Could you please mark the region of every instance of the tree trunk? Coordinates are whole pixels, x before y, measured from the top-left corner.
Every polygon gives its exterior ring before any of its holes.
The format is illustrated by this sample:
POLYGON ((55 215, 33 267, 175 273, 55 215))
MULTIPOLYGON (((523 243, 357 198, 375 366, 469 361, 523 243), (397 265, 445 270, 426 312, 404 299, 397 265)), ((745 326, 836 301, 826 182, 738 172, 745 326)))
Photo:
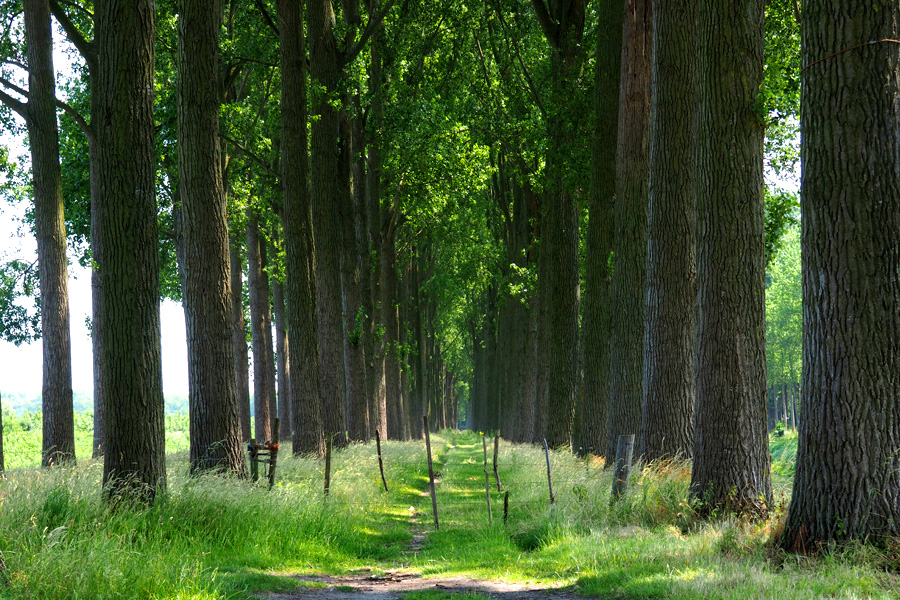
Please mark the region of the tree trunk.
POLYGON ((696 324, 694 319, 696 298, 696 209, 697 72, 696 68, 697 26, 696 2, 689 0, 656 1, 653 6, 652 99, 646 313, 646 331, 644 351, 644 384, 641 426, 637 452, 646 462, 674 456, 689 458, 692 452, 695 387, 696 324))
POLYGON ((324 452, 324 447, 319 380, 318 338, 316 321, 314 251, 312 236, 312 217, 308 186, 306 60, 305 40, 303 33, 303 0, 276 0, 279 21, 282 85, 281 101, 282 121, 282 188, 284 196, 284 211, 283 226, 286 252, 285 265, 286 318, 289 337, 292 341, 291 413, 292 445, 294 454, 324 452))
POLYGON ((721 509, 761 515, 771 506, 772 496, 765 420, 766 384, 765 341, 763 197, 763 129, 755 107, 762 77, 764 6, 762 0, 705 0, 700 6, 699 39, 699 93, 700 97, 698 169, 699 237, 698 275, 700 309, 697 390, 692 494, 703 501, 706 513, 721 509))
POLYGON ((122 3, 100 0, 95 2, 96 46, 99 57, 95 90, 101 118, 94 123, 97 155, 97 196, 102 254, 101 323, 104 334, 102 347, 105 439, 103 487, 108 498, 126 496, 150 501, 165 490, 164 409, 162 386, 159 299, 157 212, 155 196, 155 163, 153 106, 155 23, 154 3, 150 0, 122 3))
POLYGON ((400 440, 404 439, 402 397, 400 391, 400 366, 398 354, 399 334, 399 319, 397 297, 397 291, 395 230, 396 214, 393 214, 383 238, 381 257, 381 292, 382 320, 385 330, 384 339, 385 402, 387 421, 387 431, 389 439, 400 440))
POLYGON ((55 101, 55 77, 49 4, 47 0, 27 0, 23 3, 29 79, 29 97, 26 112, 32 163, 35 229, 38 253, 41 325, 43 356, 42 412, 43 430, 42 467, 75 461, 74 424, 72 389, 70 325, 68 299, 68 280, 65 229, 55 101))
POLYGON ((252 438, 249 380, 249 358, 243 302, 243 291, 242 260, 237 240, 232 239, 230 245, 231 302, 232 346, 236 364, 236 375, 237 393, 243 442, 252 438))
POLYGON ((340 218, 341 206, 352 202, 344 178, 349 178, 349 156, 344 156, 345 145, 349 147, 346 128, 341 127, 340 109, 334 103, 343 104, 340 87, 343 76, 340 53, 333 29, 335 23, 331 0, 308 0, 308 20, 310 51, 310 72, 313 84, 323 89, 313 104, 314 118, 311 130, 310 161, 310 184, 316 258, 317 304, 319 335, 320 372, 325 436, 335 436, 335 443, 340 446, 346 443, 345 410, 346 389, 343 350, 342 304, 340 274, 342 236, 340 218))
POLYGON ((270 397, 275 392, 269 388, 268 365, 272 359, 265 339, 270 336, 271 324, 268 318, 269 310, 269 295, 267 278, 263 270, 263 250, 261 246, 258 217, 253 207, 247 207, 247 248, 249 268, 248 277, 254 380, 254 437, 260 443, 271 439, 270 397))
POLYGON ((265 365, 269 398, 269 426, 274 435, 275 421, 278 416, 277 379, 276 367, 275 344, 273 338, 272 287, 269 276, 270 268, 268 255, 275 254, 270 244, 261 244, 261 249, 262 277, 261 281, 265 290, 265 294, 262 304, 266 324, 263 337, 266 347, 267 361, 265 365))
POLYGON ((279 442, 291 439, 290 422, 291 424, 290 374, 289 340, 287 334, 285 314, 284 288, 282 283, 276 280, 273 284, 273 297, 276 338, 277 382, 277 413, 281 423, 279 442))
MULTIPOLYGON (((369 416, 366 388, 365 311, 363 305, 360 281, 360 256, 357 235, 356 201, 359 178, 353 177, 353 189, 350 193, 350 202, 341 203, 340 219, 342 224, 341 263, 341 287, 343 291, 344 312, 343 336, 347 394, 347 430, 351 440, 362 442, 368 440, 369 416)), ((354 174, 359 173, 359 166, 352 163, 353 155, 358 149, 349 144, 345 150, 347 166, 352 168, 354 174)), ((348 119, 343 125, 352 133, 351 124, 348 119)), ((352 135, 354 142, 362 136, 352 135)))
POLYGON ((867 540, 880 544, 900 535, 900 407, 900 374, 896 368, 900 359, 900 281, 896 275, 900 269, 900 156, 900 46, 890 40, 900 39, 900 4, 881 4, 878 11, 856 0, 829 2, 811 0, 803 4, 802 26, 803 30, 802 63, 809 66, 802 73, 803 172, 800 186, 804 199, 802 241, 803 328, 802 409, 793 496, 781 545, 792 551, 814 551, 827 541, 867 540), (851 49, 839 55, 832 54, 843 47, 851 49), (866 40, 884 40, 859 47, 866 40))
POLYGON ((546 6, 543 0, 531 0, 550 47, 550 101, 545 124, 548 136, 546 154, 545 192, 541 212, 541 231, 542 243, 538 268, 539 301, 543 315, 539 323, 539 346, 542 375, 538 395, 538 434, 542 424, 549 446, 560 447, 570 444, 574 417, 580 282, 578 266, 579 214, 572 183, 570 147, 579 143, 580 127, 572 102, 578 93, 575 75, 580 72, 583 59, 579 50, 583 36, 585 13, 585 0, 563 2, 552 0, 546 6))
POLYGON ((636 0, 625 5, 620 94, 620 114, 617 141, 617 180, 614 206, 613 271, 611 286, 612 314, 610 333, 610 389, 609 428, 606 451, 607 464, 611 464, 615 458, 619 435, 639 434, 641 419, 645 307, 646 289, 647 209, 649 186, 649 170, 651 43, 651 0, 636 0))
POLYGON ((610 0, 602 3, 597 45, 598 64, 596 68, 594 102, 597 120, 592 139, 592 174, 585 271, 584 311, 582 324, 583 368, 583 400, 581 424, 581 436, 584 452, 602 456, 606 451, 606 439, 609 428, 610 369, 609 342, 610 329, 609 290, 611 275, 609 263, 613 240, 613 206, 616 190, 616 159, 621 71, 624 0, 610 0))
POLYGON ((223 7, 219 0, 180 0, 178 28, 178 78, 177 83, 179 192, 184 229, 185 273, 184 283, 188 354, 190 425, 190 467, 192 472, 204 470, 226 470, 246 476, 241 435, 235 358, 232 346, 231 301, 228 225, 222 175, 219 130, 219 56, 218 39, 223 7))

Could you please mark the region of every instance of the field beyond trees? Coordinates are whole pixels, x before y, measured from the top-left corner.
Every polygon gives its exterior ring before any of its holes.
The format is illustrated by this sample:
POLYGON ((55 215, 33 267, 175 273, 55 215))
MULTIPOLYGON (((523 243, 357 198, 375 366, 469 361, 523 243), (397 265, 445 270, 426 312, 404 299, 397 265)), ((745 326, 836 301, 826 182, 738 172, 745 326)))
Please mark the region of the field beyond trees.
MULTIPOLYGON (((425 590, 402 595, 407 600, 437 600, 451 596, 428 582, 455 576, 566 590, 568 594, 605 598, 896 598, 900 548, 881 550, 855 543, 811 557, 782 553, 771 543, 783 520, 793 475, 796 439, 791 433, 770 439, 776 504, 769 520, 753 524, 731 517, 699 520, 697 504, 689 501, 690 464, 670 460, 634 470, 628 494, 610 506, 611 472, 597 459, 582 461, 566 450, 550 452, 555 502, 550 505, 543 450, 531 445, 500 443, 498 466, 503 491, 498 493, 488 454, 493 522, 488 521, 481 436, 471 432, 445 431, 432 437, 440 528, 434 530, 423 442, 387 442, 382 445, 389 493, 382 488, 374 444, 353 444, 334 453, 330 495, 323 496, 324 461, 292 457, 284 444, 273 490, 233 478, 210 475, 188 477, 187 444, 167 456, 168 492, 150 507, 108 504, 101 499, 102 464, 79 455, 77 467, 10 469, 0 484, 0 545, 6 565, 0 598, 81 599, 100 598, 244 599, 279 592, 279 599, 355 591, 341 579, 422 578, 425 590), (508 520, 503 520, 503 494, 509 492, 508 520)), ((11 431, 5 439, 11 460, 29 432, 11 431)), ((472 600, 483 595, 471 593, 457 597, 472 600)))

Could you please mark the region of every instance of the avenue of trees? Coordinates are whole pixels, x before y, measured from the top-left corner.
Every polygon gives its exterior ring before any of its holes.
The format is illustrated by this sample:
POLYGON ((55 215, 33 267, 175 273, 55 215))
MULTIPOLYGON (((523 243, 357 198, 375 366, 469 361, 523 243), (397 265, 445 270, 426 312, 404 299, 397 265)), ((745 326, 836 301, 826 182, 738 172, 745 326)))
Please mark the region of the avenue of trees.
MULTIPOLYGON (((44 356, 44 464, 74 461, 66 276, 66 242, 92 270, 96 454, 103 454, 105 493, 151 499, 166 489, 158 300, 163 296, 183 302, 188 336, 191 471, 222 470, 244 477, 243 442, 271 439, 276 416, 295 453, 321 453, 328 438, 338 447, 379 433, 392 439, 420 438, 425 414, 432 428, 465 426, 612 460, 619 435, 637 433, 638 455, 645 459, 692 458, 691 493, 703 511, 764 515, 772 505, 767 434, 779 420, 800 432, 794 494, 781 544, 789 550, 811 551, 821 542, 900 536, 900 286, 900 139, 900 5, 865 10, 856 0, 594 0, 140 0, 130 1, 2 0, 0 90, 8 128, 27 129, 41 321, 44 356), (76 61, 62 101, 54 83, 53 47, 64 36, 76 61), (785 182, 795 169, 801 129, 802 207, 785 182), (250 419, 249 351, 253 350, 253 432, 250 419)), ((16 263, 3 269, 4 335, 21 341, 38 325, 10 299, 35 269, 16 263)))

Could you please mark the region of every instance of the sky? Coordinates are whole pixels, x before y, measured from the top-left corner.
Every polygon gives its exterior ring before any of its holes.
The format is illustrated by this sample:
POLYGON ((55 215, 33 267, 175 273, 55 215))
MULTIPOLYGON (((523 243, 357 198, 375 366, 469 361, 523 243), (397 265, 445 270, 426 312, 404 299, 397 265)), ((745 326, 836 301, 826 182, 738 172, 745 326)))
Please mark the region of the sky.
MULTIPOLYGON (((92 395, 93 386, 92 346, 86 323, 91 314, 90 271, 73 262, 70 255, 69 278, 69 291, 72 349, 73 391, 92 395)), ((186 337, 183 312, 180 304, 167 300, 161 303, 161 322, 163 374, 163 387, 166 396, 187 395, 188 389, 186 337)), ((42 384, 42 341, 38 341, 18 347, 8 342, 0 342, 0 393, 24 394, 29 397, 40 396, 42 384)), ((0 246, 0 260, 34 257, 37 251, 33 239, 17 238, 15 234, 24 206, 12 207, 5 203, 0 214, 0 240, 4 240, 0 246)))
MULTIPOLYGON (((70 253, 69 280, 69 292, 72 348, 73 391, 93 395, 92 347, 85 319, 91 315, 90 271, 77 265, 70 253)), ((188 395, 187 352, 184 314, 180 305, 168 300, 161 303, 161 332, 162 338, 163 388, 166 396, 188 395)), ((0 393, 20 393, 30 397, 40 396, 42 386, 42 342, 38 342, 20 346, 0 341, 0 393)), ((30 234, 20 238, 17 233, 26 207, 24 202, 14 206, 0 197, 0 262, 20 258, 30 262, 36 258, 36 245, 30 234)), ((54 61, 58 75, 58 81, 71 75, 75 53, 57 28, 54 37, 54 61)), ((0 145, 6 146, 10 152, 10 160, 28 154, 24 139, 0 130, 0 145)), ((65 99, 65 89, 58 85, 57 93, 65 99)), ((17 83, 27 88, 27 82, 19 76, 17 83)))

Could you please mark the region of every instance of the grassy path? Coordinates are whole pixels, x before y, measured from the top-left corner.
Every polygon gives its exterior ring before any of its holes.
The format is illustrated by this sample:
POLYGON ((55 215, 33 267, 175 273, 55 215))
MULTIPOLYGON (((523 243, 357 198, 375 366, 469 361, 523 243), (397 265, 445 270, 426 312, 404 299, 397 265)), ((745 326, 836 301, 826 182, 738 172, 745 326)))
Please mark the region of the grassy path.
MULTIPOLYGON (((609 504, 610 475, 596 462, 583 462, 565 451, 551 453, 556 502, 550 507, 543 451, 533 446, 501 444, 499 457, 500 475, 510 498, 509 521, 502 523, 502 496, 492 484, 493 524, 487 520, 481 438, 473 433, 446 432, 433 438, 441 530, 433 530, 424 445, 421 441, 383 444, 389 493, 382 488, 374 446, 355 444, 335 454, 330 496, 323 496, 323 465, 321 459, 285 456, 280 462, 275 490, 219 476, 188 477, 186 452, 169 455, 169 492, 152 507, 121 507, 113 511, 101 499, 102 463, 81 460, 76 468, 10 471, 0 482, 0 548, 8 568, 0 577, 0 599, 105 600, 148 598, 163 600, 242 600, 308 592, 361 594, 366 590, 405 600, 446 600, 448 593, 468 593, 453 600, 472 600, 489 595, 507 599, 527 597, 536 590, 553 588, 561 599, 573 593, 600 598, 749 599, 898 598, 900 561, 897 549, 881 552, 862 546, 833 551, 814 559, 781 554, 768 544, 779 520, 758 524, 698 521, 687 497, 689 465, 675 462, 636 472, 629 493, 612 508, 609 504)), ((782 439, 773 444, 774 465, 786 490, 792 477, 793 440, 782 439)))

